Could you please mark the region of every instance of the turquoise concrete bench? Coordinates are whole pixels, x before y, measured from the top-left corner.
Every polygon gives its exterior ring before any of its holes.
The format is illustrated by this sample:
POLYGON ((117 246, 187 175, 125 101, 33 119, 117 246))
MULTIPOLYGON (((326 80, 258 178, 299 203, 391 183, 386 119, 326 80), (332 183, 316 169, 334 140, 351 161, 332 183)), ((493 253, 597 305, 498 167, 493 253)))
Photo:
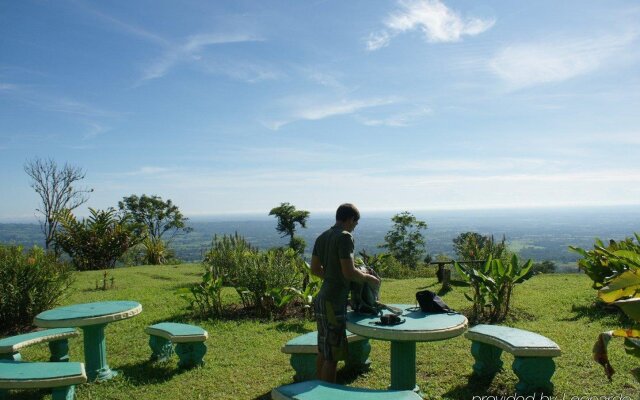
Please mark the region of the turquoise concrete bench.
MULTIPOLYGON (((318 352, 317 341, 317 330, 297 337, 287 342, 281 349, 283 353, 291 355, 290 362, 295 371, 294 380, 299 381, 311 380, 316 378, 316 357, 318 352)), ((350 370, 359 372, 368 370, 371 363, 368 358, 371 350, 369 340, 363 337, 359 336, 347 331, 348 349, 348 357, 345 361, 345 368, 350 370)))
POLYGON ((478 376, 493 378, 495 374, 501 370, 503 364, 500 358, 502 351, 507 351, 515 357, 512 368, 519 380, 516 386, 516 392, 524 394, 529 394, 541 389, 545 392, 553 392, 553 385, 550 380, 555 371, 555 364, 553 358, 561 355, 561 348, 554 342, 539 334, 519 329, 501 326, 485 325, 477 325, 467 331, 464 336, 472 341, 471 351, 475 361, 473 368, 474 373, 478 376))
POLYGON ((75 391, 75 385, 87 382, 87 378, 83 364, 76 362, 55 363, 47 362, 25 362, 9 360, 0 360, 0 399, 4 400, 9 398, 9 389, 31 389, 52 388, 52 400, 73 400, 75 391))
POLYGON ((197 366, 202 366, 204 363, 203 358, 207 350, 205 343, 208 337, 208 332, 200 327, 188 324, 164 322, 153 325, 146 328, 145 332, 150 335, 149 344, 152 350, 151 361, 166 361, 170 359, 174 351, 173 344, 175 344, 175 352, 179 358, 178 366, 182 368, 189 368, 197 366))
POLYGON ((344 400, 422 400, 422 397, 410 390, 375 390, 349 387, 316 380, 312 380, 283 386, 273 389, 271 393, 272 400, 288 400, 292 399, 303 400, 333 400, 337 399, 344 400))
POLYGON ((28 346, 40 343, 48 342, 51 354, 50 361, 55 362, 69 361, 68 350, 68 338, 78 336, 78 332, 73 328, 57 328, 38 331, 5 338, 0 340, 0 360, 8 360, 21 361, 22 359, 19 350, 28 346))

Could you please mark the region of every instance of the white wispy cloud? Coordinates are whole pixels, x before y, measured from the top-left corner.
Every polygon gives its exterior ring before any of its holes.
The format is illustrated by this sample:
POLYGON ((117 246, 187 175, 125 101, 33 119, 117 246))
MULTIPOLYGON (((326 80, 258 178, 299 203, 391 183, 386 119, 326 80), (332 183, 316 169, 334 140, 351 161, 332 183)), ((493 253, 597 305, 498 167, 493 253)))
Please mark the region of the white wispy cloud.
POLYGON ((96 137, 108 131, 109 129, 108 127, 100 123, 92 121, 91 121, 87 123, 88 125, 88 129, 84 136, 84 139, 91 139, 96 137))
POLYGON ((338 90, 340 92, 346 91, 346 87, 335 74, 322 71, 315 69, 310 69, 308 68, 303 71, 308 79, 322 86, 329 88, 338 90))
POLYGON ((432 159, 425 161, 421 160, 412 162, 405 164, 402 168, 408 170, 415 170, 432 173, 437 172, 442 172, 457 173, 464 172, 467 176, 477 175, 478 173, 487 174, 487 172, 506 171, 539 171, 543 170, 550 171, 556 171, 566 166, 568 162, 544 158, 518 157, 494 157, 481 160, 473 160, 461 158, 432 159))
POLYGON ((96 105, 63 95, 41 91, 36 86, 27 86, 8 83, 0 83, 0 94, 11 97, 19 101, 29 104, 42 110, 88 118, 114 118, 122 115, 122 113, 105 109, 96 105))
POLYGON ((182 40, 177 40, 163 36, 143 27, 101 11, 81 0, 71 0, 82 10, 99 21, 105 26, 114 31, 153 43, 162 49, 162 55, 142 68, 142 76, 133 86, 138 86, 147 81, 163 77, 173 68, 182 64, 192 64, 197 65, 206 72, 224 74, 251 83, 263 80, 277 78, 279 75, 271 69, 256 63, 238 62, 229 63, 216 60, 210 60, 205 57, 206 48, 216 45, 247 42, 263 41, 263 39, 254 35, 242 33, 213 33, 209 32, 193 34, 182 40))
POLYGON ((318 103, 306 106, 301 108, 297 107, 291 112, 289 116, 282 119, 266 121, 262 124, 270 129, 277 130, 283 126, 293 122, 303 120, 315 121, 335 116, 352 114, 367 109, 396 103, 399 100, 395 98, 370 98, 368 99, 342 99, 336 102, 322 103, 318 103))
POLYGON ((279 79, 284 75, 276 68, 274 68, 266 63, 257 63, 244 61, 224 59, 213 57, 202 58, 197 59, 197 67, 206 73, 210 74, 225 75, 231 78, 249 83, 256 83, 262 81, 279 79))
POLYGON ((400 127, 406 127, 427 116, 433 114, 433 110, 429 107, 420 107, 411 111, 410 111, 393 114, 383 118, 378 118, 362 117, 361 119, 364 124, 368 126, 377 126, 400 127))
POLYGON ((614 61, 638 35, 634 33, 627 33, 616 36, 605 36, 593 38, 567 39, 555 39, 547 41, 513 44, 502 49, 489 61, 488 66, 490 70, 507 84, 512 90, 546 83, 563 81, 595 71, 614 61))
POLYGON ((198 34, 188 37, 183 43, 169 46, 164 55, 150 65, 144 68, 142 81, 145 81, 159 78, 163 76, 172 68, 181 63, 197 63, 203 59, 203 52, 207 47, 217 45, 234 43, 262 41, 263 39, 251 35, 243 34, 222 34, 206 33, 204 34, 198 34))
POLYGON ((371 33, 366 43, 367 49, 371 51, 379 49, 388 45, 393 37, 405 32, 417 30, 423 33, 427 42, 453 42, 460 41, 463 36, 475 36, 491 28, 495 23, 495 19, 483 19, 475 17, 463 17, 458 13, 449 8, 439 0, 400 0, 399 9, 388 16, 384 22, 386 29, 378 32, 371 33))
POLYGON ((10 91, 17 89, 18 87, 17 85, 9 83, 0 82, 0 92, 3 91, 7 92, 10 91))
POLYGON ((58 97, 46 95, 40 95, 29 99, 33 104, 41 106, 45 110, 62 113, 88 117, 114 117, 118 115, 118 113, 104 109, 89 103, 80 101, 66 97, 58 97))
POLYGON ((152 42, 158 45, 165 46, 169 46, 171 43, 161 36, 155 33, 129 22, 124 21, 111 15, 105 13, 93 7, 84 1, 74 0, 73 2, 78 8, 91 15, 113 30, 148 41, 152 42))
POLYGON ((108 176, 113 177, 143 176, 152 177, 159 177, 166 176, 166 174, 176 174, 180 173, 181 169, 173 169, 168 167, 150 166, 143 166, 134 170, 117 173, 107 174, 108 176))

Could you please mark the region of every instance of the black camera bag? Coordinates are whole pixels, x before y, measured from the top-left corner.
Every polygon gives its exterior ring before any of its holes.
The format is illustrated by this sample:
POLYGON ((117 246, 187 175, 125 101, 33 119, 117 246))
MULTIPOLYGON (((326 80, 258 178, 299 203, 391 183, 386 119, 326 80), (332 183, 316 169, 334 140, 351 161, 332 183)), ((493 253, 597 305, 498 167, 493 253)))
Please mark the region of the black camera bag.
POLYGON ((438 296, 435 293, 428 290, 423 290, 416 293, 416 299, 420 307, 423 312, 432 313, 443 313, 456 312, 452 309, 438 296))

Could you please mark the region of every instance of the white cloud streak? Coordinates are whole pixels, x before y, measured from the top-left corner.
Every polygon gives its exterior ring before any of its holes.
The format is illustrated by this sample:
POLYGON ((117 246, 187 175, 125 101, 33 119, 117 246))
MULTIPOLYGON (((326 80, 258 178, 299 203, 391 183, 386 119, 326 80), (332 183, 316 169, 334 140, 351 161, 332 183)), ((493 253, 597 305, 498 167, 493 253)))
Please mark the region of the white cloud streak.
POLYGON ((402 33, 417 30, 421 32, 429 43, 448 42, 456 42, 462 40, 462 36, 475 36, 490 29, 495 23, 495 19, 483 19, 475 17, 464 18, 449 8, 439 0, 403 0, 399 2, 400 9, 388 16, 384 23, 386 29, 379 32, 371 33, 366 43, 367 49, 373 51, 388 46, 392 38, 402 33))
POLYGON ((314 104, 306 107, 294 109, 290 116, 279 120, 273 120, 262 123, 270 129, 277 130, 286 125, 301 120, 315 121, 336 116, 353 114, 359 111, 391 104, 397 102, 397 99, 391 98, 372 98, 368 99, 343 99, 337 102, 314 104))
POLYGON ((553 82, 560 82, 593 72, 614 61, 637 36, 635 33, 607 37, 591 38, 557 40, 516 44, 510 45, 500 50, 488 63, 489 70, 506 83, 510 89, 516 89, 553 82))
POLYGON ((12 91, 18 89, 18 86, 14 84, 0 82, 0 92, 7 92, 12 91))
POLYGON ((146 81, 159 78, 165 75, 172 68, 181 63, 194 63, 202 60, 202 54, 205 48, 216 45, 235 43, 263 41, 263 39, 249 35, 242 34, 232 35, 206 33, 208 34, 199 34, 188 37, 182 44, 171 46, 162 57, 144 69, 143 74, 142 81, 146 81))
POLYGON ((406 127, 425 117, 433 114, 433 110, 429 107, 421 107, 415 110, 391 115, 385 118, 362 118, 363 123, 368 126, 376 126, 399 127, 406 127))
POLYGON ((121 20, 110 15, 104 13, 92 7, 84 1, 75 0, 74 3, 88 13, 92 15, 113 29, 113 30, 151 42, 161 46, 170 46, 170 42, 161 36, 135 25, 121 20))

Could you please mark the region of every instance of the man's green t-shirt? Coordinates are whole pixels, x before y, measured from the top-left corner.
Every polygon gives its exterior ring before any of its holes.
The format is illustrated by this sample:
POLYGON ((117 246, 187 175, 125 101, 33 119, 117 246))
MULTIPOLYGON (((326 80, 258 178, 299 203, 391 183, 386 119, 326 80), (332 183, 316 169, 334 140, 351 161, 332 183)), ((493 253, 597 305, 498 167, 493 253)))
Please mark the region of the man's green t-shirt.
POLYGON ((332 302, 338 309, 346 306, 350 288, 350 281, 343 276, 340 259, 347 259, 353 257, 354 249, 354 242, 352 234, 337 226, 333 226, 322 234, 316 239, 312 254, 320 259, 325 271, 324 276, 324 280, 319 295, 319 299, 332 302))

